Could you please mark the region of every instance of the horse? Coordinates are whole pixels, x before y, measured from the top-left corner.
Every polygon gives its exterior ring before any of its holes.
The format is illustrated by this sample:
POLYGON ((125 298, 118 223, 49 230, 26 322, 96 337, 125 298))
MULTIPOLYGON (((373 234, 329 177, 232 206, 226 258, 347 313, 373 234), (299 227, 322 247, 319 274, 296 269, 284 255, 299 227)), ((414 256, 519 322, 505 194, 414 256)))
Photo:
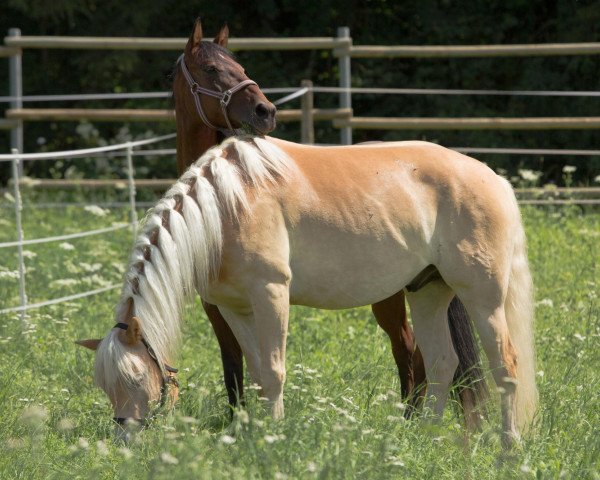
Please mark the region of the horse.
POLYGON ((422 353, 428 385, 424 403, 436 421, 442 416, 458 361, 448 324, 448 307, 456 294, 475 325, 500 395, 502 440, 505 447, 514 444, 533 419, 537 402, 533 337, 533 286, 527 258, 526 238, 516 198, 509 183, 477 160, 435 144, 418 141, 327 147, 307 146, 263 136, 235 136, 210 149, 182 175, 147 216, 131 254, 116 314, 116 324, 102 340, 88 341, 86 345, 96 349, 95 381, 110 398, 117 420, 125 418, 145 419, 150 413, 149 401, 162 398, 161 391, 169 390, 169 362, 176 355, 181 335, 181 311, 197 292, 205 301, 217 306, 241 346, 251 379, 259 386, 273 419, 284 416, 285 355, 290 304, 337 310, 378 303, 404 288, 411 311, 415 337, 422 353))
MULTIPOLYGON (((246 76, 244 68, 238 64, 227 49, 229 30, 225 24, 211 43, 202 41, 203 35, 201 22, 197 18, 183 53, 175 65, 173 86, 177 124, 177 166, 180 175, 210 147, 219 143, 232 134, 239 133, 241 126, 255 134, 268 134, 275 128, 275 108, 267 99, 256 84, 246 76), (219 92, 228 92, 241 86, 245 95, 229 96, 232 101, 229 108, 216 100, 219 92), (204 93, 202 99, 196 92, 204 93), (231 125, 236 124, 237 132, 231 125)), ((379 325, 388 335, 399 376, 402 398, 409 399, 409 405, 416 406, 422 398, 426 381, 423 361, 408 321, 405 304, 404 291, 401 290, 388 298, 372 305, 372 311, 379 325)), ((484 407, 480 405, 488 395, 471 325, 464 308, 455 296, 448 310, 450 328, 453 343, 459 357, 459 364, 454 381, 467 423, 475 426, 484 407)), ((225 383, 230 406, 235 407, 239 399, 243 399, 243 355, 238 343, 218 308, 202 299, 202 304, 216 334, 221 351, 225 383)), ((405 413, 408 417, 414 409, 408 408, 405 413)))

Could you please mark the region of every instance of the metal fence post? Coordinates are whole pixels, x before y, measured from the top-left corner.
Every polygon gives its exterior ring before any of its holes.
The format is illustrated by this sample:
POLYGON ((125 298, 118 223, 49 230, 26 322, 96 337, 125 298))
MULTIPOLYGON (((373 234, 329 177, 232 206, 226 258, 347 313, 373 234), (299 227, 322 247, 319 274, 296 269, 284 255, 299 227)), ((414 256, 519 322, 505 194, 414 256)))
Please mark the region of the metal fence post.
MULTIPOLYGON (((339 83, 339 87, 342 89, 346 89, 340 92, 340 108, 352 108, 350 87, 351 89, 351 59, 349 49, 351 45, 352 41, 349 27, 339 27, 337 31, 337 39, 348 40, 348 44, 344 47, 338 49, 339 83)), ((352 127, 341 127, 341 143, 347 145, 352 143, 352 127)))
POLYGON ((126 151, 127 167, 128 183, 129 191, 130 213, 130 220, 132 227, 133 236, 135 241, 137 234, 138 220, 137 216, 136 203, 136 191, 134 179, 133 154, 133 148, 130 142, 129 144, 128 142, 126 151))
POLYGON ((301 123, 301 143, 310 145, 314 144, 314 137, 313 100, 313 82, 310 80, 301 80, 301 88, 305 88, 307 89, 301 99, 301 110, 302 114, 301 123))
MULTIPOLYGON (((20 169, 19 164, 21 163, 19 159, 12 159, 12 172, 14 187, 15 216, 18 245, 19 280, 20 302, 20 306, 24 308, 27 304, 27 298, 25 286, 25 268, 23 250, 23 233, 21 217, 22 204, 19 186, 20 180, 20 169)), ((21 312, 21 320, 24 327, 26 327, 27 323, 25 319, 26 313, 25 308, 21 312)), ((17 149, 12 149, 12 153, 16 155, 19 153, 17 149)))
MULTIPOLYGON (((22 99, 23 92, 22 87, 22 52, 20 51, 9 57, 9 73, 10 95, 12 98, 10 104, 12 109, 21 109, 23 104, 22 99)), ((24 150, 23 133, 23 120, 18 120, 15 127, 11 129, 11 149, 17 149, 21 154, 24 150)), ((8 32, 8 37, 21 37, 21 30, 18 28, 11 28, 8 32)), ((19 161, 19 173, 22 174, 22 163, 19 161)))

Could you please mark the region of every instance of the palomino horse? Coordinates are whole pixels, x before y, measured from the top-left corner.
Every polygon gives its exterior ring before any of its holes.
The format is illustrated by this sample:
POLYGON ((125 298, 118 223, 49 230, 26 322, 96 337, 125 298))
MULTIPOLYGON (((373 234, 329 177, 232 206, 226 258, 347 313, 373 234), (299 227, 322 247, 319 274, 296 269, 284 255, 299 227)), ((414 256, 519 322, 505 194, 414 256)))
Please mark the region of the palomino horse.
MULTIPOLYGON (((202 41, 202 24, 197 20, 183 54, 177 63, 173 85, 177 116, 177 162, 180 175, 210 147, 219 143, 232 134, 233 124, 237 128, 242 127, 256 134, 266 134, 275 128, 275 108, 266 98, 255 83, 248 79, 243 68, 237 63, 226 49, 228 41, 228 28, 224 26, 212 43, 202 41), (217 101, 219 92, 239 92, 226 96, 232 101, 228 107, 217 101)), ((403 397, 407 398, 412 394, 415 386, 425 383, 425 372, 420 351, 414 347, 413 334, 406 315, 404 291, 401 290, 388 298, 372 305, 372 310, 377 321, 390 338, 394 358, 398 369, 403 397)), ((448 311, 453 343, 460 359, 455 380, 468 422, 476 422, 475 405, 487 395, 471 325, 460 301, 455 296, 448 311)), ((217 307, 203 300, 203 306, 216 334, 221 350, 226 388, 230 404, 234 406, 243 393, 243 358, 241 348, 217 307)), ((415 402, 425 392, 421 389, 413 398, 415 402)))
POLYGON ((473 320, 500 392, 504 443, 510 445, 532 418, 537 401, 532 325, 533 317, 532 284, 527 259, 525 235, 516 199, 509 183, 476 160, 434 144, 415 141, 341 147, 304 146, 267 137, 233 137, 204 153, 150 211, 132 252, 116 316, 117 324, 96 346, 95 381, 110 397, 117 418, 146 418, 150 401, 159 399, 170 375, 166 366, 177 352, 182 308, 197 293, 219 309, 242 348, 252 380, 260 386, 275 419, 284 415, 283 391, 286 374, 285 357, 290 303, 334 310, 377 303, 406 287, 416 338, 422 352, 428 383, 426 405, 440 418, 458 362, 449 331, 447 309, 456 294, 473 320))

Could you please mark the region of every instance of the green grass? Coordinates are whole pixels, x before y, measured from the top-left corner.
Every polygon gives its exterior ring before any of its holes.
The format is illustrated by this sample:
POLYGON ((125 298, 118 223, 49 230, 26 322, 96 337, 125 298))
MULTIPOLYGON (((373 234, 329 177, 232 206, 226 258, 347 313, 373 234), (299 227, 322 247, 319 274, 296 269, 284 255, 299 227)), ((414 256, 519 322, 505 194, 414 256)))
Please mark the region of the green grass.
MULTIPOLYGON (((536 288, 536 336, 541 404, 535 428, 516 451, 503 454, 499 443, 497 406, 481 432, 471 436, 467 443, 461 422, 449 408, 440 427, 431 428, 419 420, 403 421, 398 380, 387 339, 373 320, 368 308, 333 312, 294 307, 291 314, 284 421, 269 420, 254 392, 250 391, 248 407, 230 425, 217 343, 199 304, 188 314, 184 347, 175 365, 181 368, 182 397, 174 413, 160 417, 128 446, 112 442, 112 413, 105 395, 92 384, 93 353, 72 344, 75 339, 103 336, 112 325, 118 291, 31 311, 24 329, 18 314, 2 315, 0 325, 0 478, 34 479, 61 478, 283 478, 478 478, 600 478, 600 326, 597 294, 600 233, 600 214, 582 212, 573 207, 553 210, 528 209, 524 211, 536 288)), ((55 244, 28 247, 27 285, 30 302, 61 296, 119 281, 132 243, 127 230, 70 242, 75 250, 62 249, 55 244)), ((25 233, 30 238, 101 227, 127 220, 127 211, 117 211, 101 219, 74 207, 60 210, 24 210, 25 233)), ((18 289, 11 273, 17 266, 14 250, 0 250, 0 309, 18 303, 18 289)), ((0 241, 14 240, 14 223, 9 209, 2 209, 0 241)))

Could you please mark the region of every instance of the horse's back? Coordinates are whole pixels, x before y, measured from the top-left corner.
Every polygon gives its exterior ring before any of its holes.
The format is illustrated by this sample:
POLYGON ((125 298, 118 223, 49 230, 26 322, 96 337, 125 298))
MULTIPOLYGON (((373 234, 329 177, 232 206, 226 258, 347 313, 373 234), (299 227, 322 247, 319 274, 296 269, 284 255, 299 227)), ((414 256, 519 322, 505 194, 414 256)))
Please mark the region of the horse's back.
POLYGON ((243 253, 227 262, 232 270, 245 270, 246 259, 253 259, 244 275, 249 284, 259 271, 291 278, 290 294, 292 302, 327 308, 344 308, 377 302, 404 288, 429 264, 444 266, 441 256, 459 257, 458 246, 483 258, 498 244, 491 236, 503 240, 512 226, 510 204, 515 200, 505 201, 510 192, 505 182, 483 164, 461 154, 427 142, 399 142, 347 147, 312 147, 269 139, 288 155, 293 167, 268 190, 252 197, 251 214, 243 217, 239 233, 232 232, 231 241, 243 253), (360 282, 358 276, 371 279, 368 283, 360 282))

